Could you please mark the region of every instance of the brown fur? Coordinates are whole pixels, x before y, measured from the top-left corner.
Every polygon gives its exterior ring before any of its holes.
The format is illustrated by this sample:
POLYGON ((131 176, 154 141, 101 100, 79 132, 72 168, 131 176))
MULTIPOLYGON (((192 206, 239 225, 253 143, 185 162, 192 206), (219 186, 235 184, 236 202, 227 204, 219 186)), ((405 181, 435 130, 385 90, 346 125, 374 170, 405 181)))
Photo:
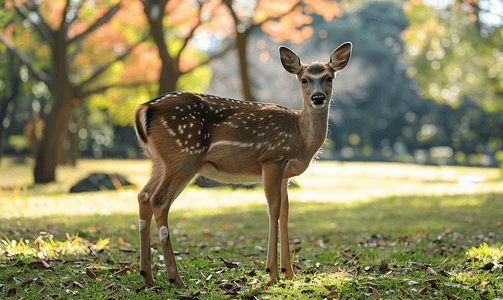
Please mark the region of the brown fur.
MULTIPOLYGON (((288 241, 288 203, 287 186, 288 178, 299 175, 304 172, 326 138, 328 121, 329 102, 332 92, 331 78, 347 64, 351 49, 350 44, 344 44, 331 55, 330 62, 337 62, 336 69, 328 63, 304 65, 294 52, 284 47, 280 48, 282 64, 288 72, 296 74, 301 82, 304 101, 303 109, 299 111, 274 104, 253 103, 207 95, 183 92, 177 92, 160 96, 139 106, 135 113, 135 127, 140 143, 154 163, 151 178, 138 196, 140 217, 147 225, 140 230, 141 241, 140 268, 145 284, 153 281, 150 265, 150 223, 154 214, 158 230, 168 232, 167 216, 172 203, 187 184, 197 173, 217 180, 229 182, 263 182, 270 213, 269 242, 266 266, 272 282, 279 278, 277 266, 277 236, 279 219, 281 250, 281 268, 287 279, 294 276, 290 260, 288 241)), ((179 274, 169 236, 162 239, 161 243, 169 280, 178 287, 186 287, 179 274)))

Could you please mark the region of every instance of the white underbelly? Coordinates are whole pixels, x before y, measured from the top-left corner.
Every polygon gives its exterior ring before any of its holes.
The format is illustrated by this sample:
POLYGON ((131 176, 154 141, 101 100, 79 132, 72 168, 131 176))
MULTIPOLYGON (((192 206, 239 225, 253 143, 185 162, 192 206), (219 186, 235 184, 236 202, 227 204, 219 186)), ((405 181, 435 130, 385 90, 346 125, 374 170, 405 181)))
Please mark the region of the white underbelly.
POLYGON ((218 181, 228 183, 258 183, 262 182, 262 175, 246 174, 235 174, 223 172, 217 169, 211 164, 205 164, 202 169, 198 173, 198 174, 212 179, 218 181))

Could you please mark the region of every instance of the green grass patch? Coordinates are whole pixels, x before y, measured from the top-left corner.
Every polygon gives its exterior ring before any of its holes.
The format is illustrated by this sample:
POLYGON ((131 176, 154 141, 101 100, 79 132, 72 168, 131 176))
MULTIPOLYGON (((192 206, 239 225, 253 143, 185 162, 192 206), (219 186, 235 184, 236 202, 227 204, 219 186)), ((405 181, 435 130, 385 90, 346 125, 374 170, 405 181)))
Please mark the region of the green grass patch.
POLYGON ((494 169, 410 166, 397 164, 317 163, 295 181, 302 187, 289 191, 291 202, 289 226, 292 261, 297 277, 270 284, 265 269, 268 228, 267 206, 261 189, 244 190, 187 188, 174 203, 169 219, 170 233, 181 274, 189 289, 177 290, 167 280, 156 228, 152 226, 154 284, 144 286, 139 271, 139 239, 136 195, 148 178, 150 164, 145 161, 82 161, 78 168, 62 167, 58 169, 60 181, 47 186, 34 186, 30 180, 30 165, 14 166, 3 163, 0 167, 0 297, 35 299, 59 298, 88 299, 282 299, 286 298, 305 299, 365 299, 380 298, 387 299, 412 298, 485 299, 502 298, 502 184, 499 171, 494 169), (67 191, 72 183, 94 171, 118 172, 129 176, 137 185, 134 189, 70 195, 67 191), (482 183, 470 183, 469 178, 485 178, 482 183), (236 268, 229 267, 222 260, 236 262, 236 268))
MULTIPOLYGON (((479 194, 437 197, 414 196, 381 198, 370 201, 357 201, 345 203, 311 202, 292 201, 289 226, 294 267, 298 276, 293 280, 283 280, 271 285, 265 272, 268 221, 265 203, 215 209, 177 209, 170 214, 171 236, 182 276, 189 289, 184 291, 178 290, 168 283, 159 246, 154 244, 153 258, 155 284, 144 287, 139 276, 137 214, 53 216, 41 218, 15 218, 1 223, 0 230, 6 235, 10 249, 3 243, 0 270, 4 296, 15 289, 17 297, 35 299, 47 297, 74 298, 121 298, 158 299, 163 297, 185 299, 196 296, 202 299, 261 299, 306 298, 363 299, 375 297, 395 299, 399 296, 407 298, 406 293, 422 299, 443 298, 450 294, 461 298, 483 299, 492 298, 501 293, 501 243, 503 236, 501 225, 501 198, 499 194, 479 194), (56 248, 78 240, 84 251, 42 256, 26 250, 34 247, 37 242, 56 248), (221 259, 239 263, 237 268, 227 268, 221 259), (53 238, 37 238, 40 230, 52 234, 53 238), (17 247, 12 247, 12 242, 22 240, 17 247), (45 264, 34 264, 43 260, 45 264)), ((158 239, 154 225, 152 240, 158 239)), ((226 196, 231 197, 233 192, 225 191, 226 196)))

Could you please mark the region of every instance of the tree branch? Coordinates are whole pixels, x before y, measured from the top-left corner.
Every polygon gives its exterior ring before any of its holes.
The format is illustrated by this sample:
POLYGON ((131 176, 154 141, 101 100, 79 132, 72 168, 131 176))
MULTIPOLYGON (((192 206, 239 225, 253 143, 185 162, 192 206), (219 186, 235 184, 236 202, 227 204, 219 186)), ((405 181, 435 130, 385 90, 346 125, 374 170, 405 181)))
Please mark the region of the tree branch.
POLYGON ((80 1, 80 3, 76 6, 72 7, 69 12, 73 10, 74 10, 74 12, 72 17, 67 23, 68 28, 75 20, 78 13, 83 6, 86 2, 87 1, 80 1))
POLYGON ((66 0, 65 8, 63 10, 61 14, 61 21, 60 28, 64 28, 65 32, 67 31, 67 27, 68 23, 67 22, 66 17, 68 10, 68 9, 70 5, 70 0, 66 0))
POLYGON ((236 43, 233 39, 233 43, 227 46, 227 47, 216 54, 209 56, 208 58, 201 61, 196 65, 192 68, 182 73, 183 74, 189 73, 190 72, 196 68, 201 66, 205 65, 215 59, 217 59, 224 56, 225 55, 231 50, 235 48, 236 44, 236 43))
POLYGON ((117 56, 114 60, 110 61, 95 69, 93 74, 87 79, 82 82, 76 86, 75 91, 75 95, 76 94, 78 98, 80 94, 84 92, 82 90, 85 85, 89 83, 95 79, 109 68, 110 68, 112 64, 118 61, 122 60, 136 47, 140 44, 142 43, 150 37, 148 35, 144 37, 139 42, 126 49, 121 55, 117 56))
POLYGON ((100 27, 108 22, 120 9, 120 3, 112 7, 100 18, 94 23, 91 25, 83 32, 75 36, 67 41, 68 44, 70 44, 84 38, 89 34, 100 27))
POLYGON ((43 39, 45 39, 51 48, 52 49, 54 49, 54 42, 51 34, 52 30, 44 20, 40 14, 39 14, 37 6, 32 7, 37 15, 39 20, 36 22, 31 18, 30 17, 30 12, 22 5, 15 5, 15 8, 18 13, 19 14, 24 18, 30 21, 34 26, 36 30, 41 35, 43 39))
POLYGON ((8 49, 12 51, 20 60, 23 64, 27 66, 29 70, 38 80, 42 81, 47 84, 50 88, 54 88, 53 82, 49 75, 42 71, 37 70, 33 65, 30 60, 26 55, 26 54, 21 51, 15 47, 14 43, 6 36, 0 31, 0 42, 6 45, 8 49))
POLYGON ((198 22, 191 31, 188 36, 185 40, 179 52, 178 58, 179 60, 180 55, 184 49, 185 49, 188 44, 189 40, 193 37, 196 30, 202 23, 201 20, 202 4, 200 4, 199 9, 198 22))
POLYGON ((97 94, 104 93, 107 89, 119 87, 120 88, 130 88, 156 83, 154 82, 134 82, 136 83, 124 84, 118 84, 103 86, 90 90, 82 92, 78 95, 78 99, 82 100, 89 96, 97 94))

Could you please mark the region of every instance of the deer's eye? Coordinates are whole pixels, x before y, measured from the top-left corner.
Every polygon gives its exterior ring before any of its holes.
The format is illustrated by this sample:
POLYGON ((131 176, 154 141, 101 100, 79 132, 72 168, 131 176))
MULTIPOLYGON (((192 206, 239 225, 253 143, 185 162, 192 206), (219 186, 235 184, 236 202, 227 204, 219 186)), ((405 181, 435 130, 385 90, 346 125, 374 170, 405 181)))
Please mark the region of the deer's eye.
POLYGON ((334 78, 332 77, 328 77, 327 80, 328 83, 332 83, 334 78))
POLYGON ((302 84, 307 84, 308 82, 309 81, 305 78, 302 78, 301 80, 302 84))

